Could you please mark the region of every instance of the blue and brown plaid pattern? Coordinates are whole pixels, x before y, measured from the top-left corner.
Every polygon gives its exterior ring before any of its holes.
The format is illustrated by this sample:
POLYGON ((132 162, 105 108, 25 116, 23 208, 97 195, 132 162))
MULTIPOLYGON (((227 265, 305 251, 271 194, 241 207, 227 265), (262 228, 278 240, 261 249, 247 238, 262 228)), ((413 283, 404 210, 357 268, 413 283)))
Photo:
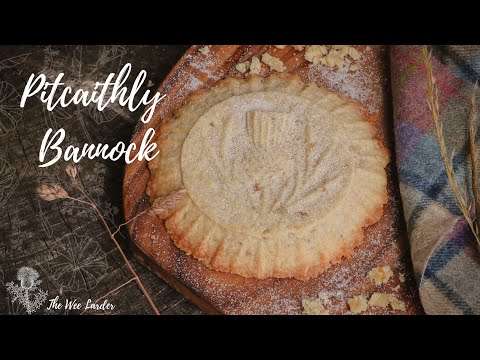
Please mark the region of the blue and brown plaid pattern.
MULTIPOLYGON (((391 50, 391 64, 395 127, 396 155, 404 213, 410 240, 412 257, 422 303, 427 314, 480 314, 480 256, 469 228, 462 216, 448 182, 438 143, 434 131, 434 125, 426 96, 426 73, 420 46, 393 46, 391 50)), ((433 67, 439 92, 440 113, 445 138, 449 151, 455 149, 454 166, 458 186, 465 190, 469 203, 473 203, 470 188, 470 167, 468 155, 468 119, 470 108, 469 100, 475 83, 480 77, 480 46, 433 46, 433 67)), ((480 128, 476 133, 480 138, 480 128)))

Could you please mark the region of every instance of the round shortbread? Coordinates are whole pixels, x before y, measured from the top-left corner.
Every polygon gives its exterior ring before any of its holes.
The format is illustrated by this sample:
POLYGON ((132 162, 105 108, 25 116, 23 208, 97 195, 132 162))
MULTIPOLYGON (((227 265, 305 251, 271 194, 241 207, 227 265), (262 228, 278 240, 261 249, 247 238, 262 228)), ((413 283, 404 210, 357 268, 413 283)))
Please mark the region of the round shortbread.
POLYGON ((375 138, 374 126, 365 119, 356 105, 314 84, 305 84, 295 76, 271 76, 266 79, 252 77, 247 80, 227 79, 208 91, 190 99, 170 120, 165 121, 157 131, 155 140, 161 153, 149 163, 151 175, 147 190, 152 202, 182 187, 186 188, 186 197, 166 215, 165 225, 176 245, 213 269, 249 277, 292 277, 303 279, 315 277, 342 258, 350 256, 363 238, 363 228, 380 220, 387 197, 387 181, 385 167, 389 161, 387 152, 375 138))

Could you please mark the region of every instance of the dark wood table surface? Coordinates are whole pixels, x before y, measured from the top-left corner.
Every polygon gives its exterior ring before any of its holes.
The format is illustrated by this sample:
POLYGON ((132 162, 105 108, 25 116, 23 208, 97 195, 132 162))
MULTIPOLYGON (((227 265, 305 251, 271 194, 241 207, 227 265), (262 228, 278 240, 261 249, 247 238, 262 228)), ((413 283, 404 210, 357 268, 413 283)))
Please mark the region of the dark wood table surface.
MULTIPOLYGON (((126 63, 132 63, 132 75, 129 80, 130 86, 140 70, 146 69, 148 82, 140 89, 139 96, 148 88, 154 91, 188 46, 0 46, 0 314, 23 314, 26 310, 17 302, 13 304, 4 284, 15 280, 18 269, 26 265, 39 271, 42 289, 48 291, 48 298, 75 299, 84 302, 102 297, 132 278, 118 251, 98 219, 87 206, 77 205, 69 201, 46 202, 39 199, 36 193, 37 186, 44 181, 66 181, 65 164, 63 160, 48 168, 38 168, 38 153, 43 136, 49 127, 65 128, 68 144, 129 142, 142 110, 133 113, 110 106, 102 114, 91 108, 68 107, 49 113, 38 99, 29 99, 22 112, 19 107, 20 97, 30 74, 43 72, 52 80, 60 72, 65 72, 65 79, 74 79, 77 84, 84 85, 104 79, 112 72, 116 72, 126 63)), ((123 161, 85 160, 80 162, 80 176, 87 190, 99 205, 112 228, 123 222, 122 196, 123 161)), ((127 255, 162 314, 201 314, 202 312, 159 278, 148 271, 136 261, 128 250, 128 235, 125 228, 119 237, 122 247, 127 250, 127 255)), ((152 314, 152 309, 133 281, 106 297, 116 308, 110 314, 152 314)), ((34 314, 80 313, 80 311, 48 311, 45 305, 34 314)))

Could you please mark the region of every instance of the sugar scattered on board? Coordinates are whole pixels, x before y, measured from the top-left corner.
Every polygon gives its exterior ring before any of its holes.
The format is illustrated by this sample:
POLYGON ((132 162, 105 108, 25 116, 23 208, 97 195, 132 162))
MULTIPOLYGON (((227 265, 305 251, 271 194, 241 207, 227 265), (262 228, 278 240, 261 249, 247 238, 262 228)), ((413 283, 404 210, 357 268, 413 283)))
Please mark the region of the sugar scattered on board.
POLYGON ((322 84, 332 91, 341 93, 341 94, 361 103, 366 109, 369 114, 373 114, 379 111, 382 105, 384 92, 382 87, 385 86, 386 78, 382 75, 381 62, 377 61, 378 53, 364 50, 360 59, 356 61, 352 60, 347 67, 347 62, 342 69, 332 68, 325 64, 318 62, 317 64, 311 63, 308 68, 306 75, 309 82, 314 82, 322 84))
POLYGON ((195 60, 190 62, 190 66, 205 75, 210 79, 216 81, 221 79, 221 76, 216 74, 218 63, 214 56, 210 55, 209 51, 203 58, 196 57, 195 60))

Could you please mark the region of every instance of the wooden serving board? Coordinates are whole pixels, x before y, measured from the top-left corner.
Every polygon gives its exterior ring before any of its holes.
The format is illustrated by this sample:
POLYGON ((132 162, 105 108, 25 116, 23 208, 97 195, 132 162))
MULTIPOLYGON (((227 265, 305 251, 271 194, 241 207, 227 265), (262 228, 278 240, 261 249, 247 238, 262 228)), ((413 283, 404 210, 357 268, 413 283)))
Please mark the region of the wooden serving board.
MULTIPOLYGON (((262 280, 214 271, 207 268, 199 261, 179 250, 170 239, 163 224, 157 217, 146 212, 129 224, 133 252, 141 262, 206 312, 212 314, 302 314, 301 299, 315 297, 321 291, 326 292, 328 296, 326 307, 332 315, 348 313, 347 299, 355 295, 370 295, 376 291, 392 293, 405 302, 406 312, 380 308, 369 308, 366 314, 422 314, 411 265, 393 157, 393 125, 388 83, 389 73, 387 48, 377 46, 357 46, 364 54, 359 63, 361 68, 355 73, 345 73, 319 66, 313 68, 304 59, 303 54, 288 46, 282 50, 272 46, 210 46, 206 55, 199 51, 200 46, 191 47, 172 70, 157 91, 167 95, 148 125, 140 122, 131 142, 140 143, 148 127, 157 128, 162 121, 172 116, 173 111, 181 106, 188 96, 203 88, 211 88, 219 80, 226 77, 244 77, 235 68, 236 64, 267 52, 281 59, 287 67, 287 72, 298 74, 306 82, 315 82, 363 104, 378 128, 378 136, 392 152, 392 161, 387 169, 388 177, 389 200, 384 209, 384 214, 379 222, 365 230, 366 239, 353 256, 334 266, 317 278, 304 282, 293 279, 266 279, 262 280), (376 288, 368 279, 368 273, 373 267, 389 265, 395 274, 386 285, 376 288), (405 282, 399 282, 399 273, 405 276, 405 282)), ((145 190, 150 176, 146 161, 126 165, 123 190, 125 216, 127 221, 149 207, 149 200, 145 190)), ((270 72, 264 64, 260 76, 267 76, 270 72)))

